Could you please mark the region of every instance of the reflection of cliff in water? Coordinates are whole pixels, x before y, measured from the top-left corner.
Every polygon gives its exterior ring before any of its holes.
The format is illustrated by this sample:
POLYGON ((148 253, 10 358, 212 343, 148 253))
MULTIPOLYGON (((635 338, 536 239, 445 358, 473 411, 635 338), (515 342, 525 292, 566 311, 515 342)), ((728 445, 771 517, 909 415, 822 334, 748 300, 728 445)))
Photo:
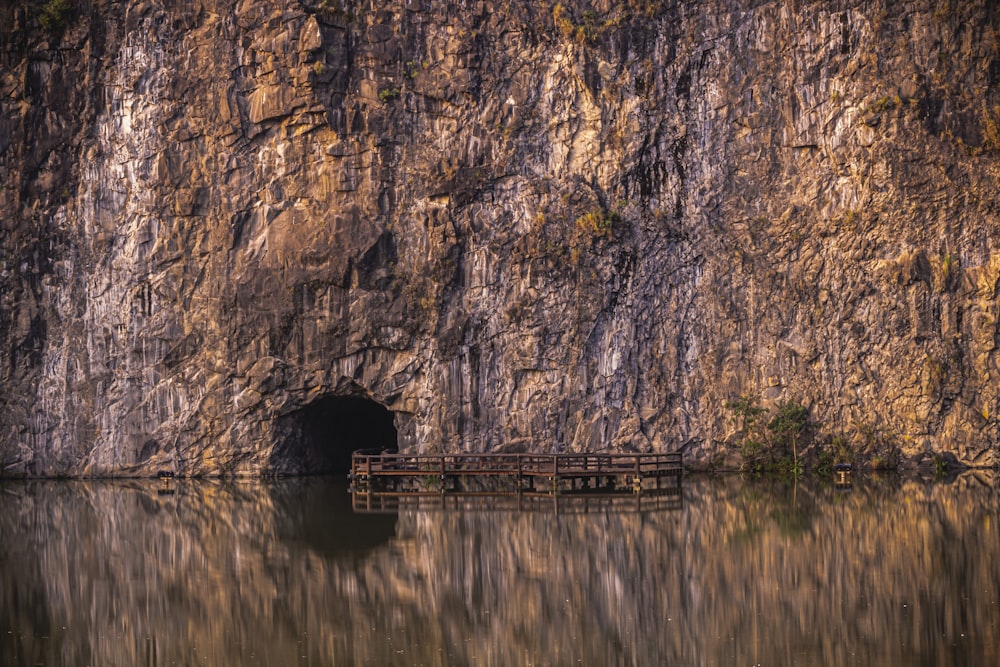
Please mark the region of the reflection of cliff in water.
POLYGON ((565 514, 499 511, 402 511, 390 540, 379 545, 371 534, 353 542, 377 517, 344 517, 336 489, 314 479, 278 484, 177 482, 175 495, 156 495, 156 484, 10 484, 0 487, 0 617, 11 628, 0 627, 0 662, 15 664, 168 664, 175 662, 294 664, 396 664, 605 664, 996 664, 1000 642, 1000 572, 992 565, 1000 554, 996 480, 970 474, 947 486, 907 482, 858 482, 850 493, 708 479, 686 480, 681 511, 565 514))

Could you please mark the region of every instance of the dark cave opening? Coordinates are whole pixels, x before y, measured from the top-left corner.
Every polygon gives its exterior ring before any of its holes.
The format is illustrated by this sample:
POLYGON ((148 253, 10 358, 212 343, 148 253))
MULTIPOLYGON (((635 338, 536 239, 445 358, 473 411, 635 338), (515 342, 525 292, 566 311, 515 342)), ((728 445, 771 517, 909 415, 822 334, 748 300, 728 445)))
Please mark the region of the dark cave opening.
POLYGON ((271 467, 276 472, 295 474, 317 474, 344 473, 350 470, 352 452, 359 449, 396 450, 397 446, 397 435, 392 412, 374 401, 356 396, 329 396, 317 400, 301 409, 282 417, 277 424, 278 442, 271 460, 271 467))

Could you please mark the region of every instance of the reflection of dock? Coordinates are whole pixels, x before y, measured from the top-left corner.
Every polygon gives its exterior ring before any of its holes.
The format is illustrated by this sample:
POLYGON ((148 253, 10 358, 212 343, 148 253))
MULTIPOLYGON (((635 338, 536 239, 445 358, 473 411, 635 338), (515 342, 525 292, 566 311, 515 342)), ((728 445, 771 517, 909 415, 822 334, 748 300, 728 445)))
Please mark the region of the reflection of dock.
POLYGON ((638 494, 652 485, 659 489, 663 480, 678 488, 683 469, 682 453, 636 454, 449 454, 419 455, 365 451, 354 452, 352 459, 351 481, 355 490, 423 492, 432 491, 437 493, 466 491, 488 485, 490 491, 517 491, 558 493, 589 490, 614 493, 627 488, 638 494))
POLYGON ((353 510, 359 513, 395 513, 406 510, 425 511, 526 512, 544 512, 560 514, 581 514, 605 512, 627 513, 678 510, 682 508, 682 490, 679 482, 676 486, 640 492, 581 492, 557 494, 519 491, 503 493, 479 492, 393 492, 365 490, 355 490, 352 494, 353 510))

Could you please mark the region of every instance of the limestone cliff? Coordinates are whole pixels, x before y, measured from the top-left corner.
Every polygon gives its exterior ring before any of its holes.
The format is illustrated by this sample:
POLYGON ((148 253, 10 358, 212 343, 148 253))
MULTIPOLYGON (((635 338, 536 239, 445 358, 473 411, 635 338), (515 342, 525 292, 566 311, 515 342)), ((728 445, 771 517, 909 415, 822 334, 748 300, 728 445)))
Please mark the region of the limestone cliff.
POLYGON ((281 453, 297 432, 299 410, 330 396, 364 396, 392 411, 402 447, 411 450, 685 450, 692 462, 718 460, 734 428, 723 402, 742 393, 803 402, 823 434, 843 434, 873 448, 894 441, 908 458, 947 450, 968 464, 997 461, 1000 363, 999 341, 1000 15, 993 2, 712 0, 517 2, 267 0, 18 0, 0 7, 0 471, 10 474, 254 473, 308 467, 281 453))

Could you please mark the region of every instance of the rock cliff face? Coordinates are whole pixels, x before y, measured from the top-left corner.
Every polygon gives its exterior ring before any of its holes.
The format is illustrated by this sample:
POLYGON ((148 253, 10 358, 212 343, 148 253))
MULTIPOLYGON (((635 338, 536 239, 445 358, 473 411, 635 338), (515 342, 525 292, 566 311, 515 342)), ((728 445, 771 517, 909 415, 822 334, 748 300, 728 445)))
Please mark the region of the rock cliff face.
POLYGON ((291 455, 310 407, 339 396, 365 397, 388 408, 406 450, 671 450, 682 446, 694 462, 720 461, 734 427, 723 403, 741 394, 806 403, 822 434, 843 434, 872 451, 893 441, 910 459, 946 450, 968 464, 996 463, 1000 404, 1000 226, 996 192, 1000 181, 1000 15, 992 2, 596 1, 539 2, 172 0, 163 1, 23 0, 0 7, 0 470, 8 474, 254 473, 308 469, 309 457, 291 455))

